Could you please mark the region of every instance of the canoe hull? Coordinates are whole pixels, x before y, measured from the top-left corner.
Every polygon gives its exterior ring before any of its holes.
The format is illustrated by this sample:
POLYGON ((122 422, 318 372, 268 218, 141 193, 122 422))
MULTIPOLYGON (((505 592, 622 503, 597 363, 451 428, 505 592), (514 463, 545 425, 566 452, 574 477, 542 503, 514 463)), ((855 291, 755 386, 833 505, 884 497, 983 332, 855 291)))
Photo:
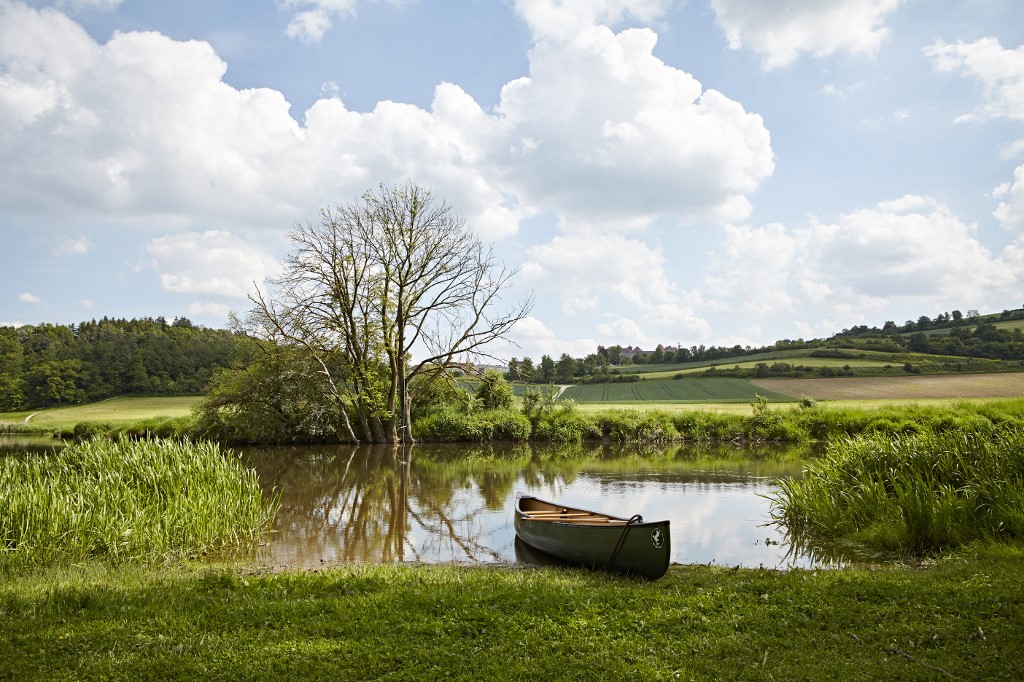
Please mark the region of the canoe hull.
POLYGON ((641 576, 652 580, 662 577, 667 570, 671 554, 669 521, 645 522, 631 522, 627 519, 559 505, 522 494, 517 500, 514 520, 516 533, 520 540, 531 547, 569 562, 593 568, 641 576), (570 518, 587 513, 608 520, 601 523, 551 519, 548 509, 565 511, 570 518), (548 514, 546 518, 530 517, 534 514, 548 514))

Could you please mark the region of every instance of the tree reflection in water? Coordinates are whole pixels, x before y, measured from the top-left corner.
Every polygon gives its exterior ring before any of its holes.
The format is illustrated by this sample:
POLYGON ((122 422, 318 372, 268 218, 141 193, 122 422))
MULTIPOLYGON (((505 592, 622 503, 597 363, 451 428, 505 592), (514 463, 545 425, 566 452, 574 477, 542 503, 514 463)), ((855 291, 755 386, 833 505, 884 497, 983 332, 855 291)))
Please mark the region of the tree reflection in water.
MULTIPOLYGON (((267 491, 281 490, 281 506, 270 543, 259 552, 259 560, 275 565, 306 566, 327 562, 516 562, 511 508, 518 490, 628 516, 637 510, 651 517, 671 518, 674 561, 784 565, 786 547, 775 547, 776 539, 762 544, 748 538, 765 538, 764 518, 738 518, 745 525, 740 537, 719 528, 721 509, 763 503, 761 496, 779 476, 798 475, 809 451, 772 448, 741 450, 722 446, 699 448, 691 446, 645 449, 606 445, 570 446, 490 445, 416 445, 250 448, 243 453, 248 464, 256 468, 267 491), (703 533, 719 544, 710 560, 698 546, 703 533)), ((735 514, 763 514, 746 509, 735 514)))

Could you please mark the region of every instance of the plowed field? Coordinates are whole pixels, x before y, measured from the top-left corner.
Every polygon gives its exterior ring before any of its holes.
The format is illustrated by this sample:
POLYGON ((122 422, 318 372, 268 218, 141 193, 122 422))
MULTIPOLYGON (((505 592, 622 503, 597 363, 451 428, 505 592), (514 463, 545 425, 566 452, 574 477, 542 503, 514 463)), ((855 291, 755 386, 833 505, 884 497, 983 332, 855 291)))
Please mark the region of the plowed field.
POLYGON ((770 379, 758 380, 751 382, 767 390, 797 397, 805 396, 819 400, 927 399, 936 398, 996 398, 1024 396, 1024 373, 889 377, 852 377, 809 379, 770 379))

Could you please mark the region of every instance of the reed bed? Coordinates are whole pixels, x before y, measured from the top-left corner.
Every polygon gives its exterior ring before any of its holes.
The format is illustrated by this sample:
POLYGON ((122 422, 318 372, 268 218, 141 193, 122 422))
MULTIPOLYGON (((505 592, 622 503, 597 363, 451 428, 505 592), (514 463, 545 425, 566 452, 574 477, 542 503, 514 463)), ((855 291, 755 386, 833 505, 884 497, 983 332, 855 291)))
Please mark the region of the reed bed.
POLYGON ((159 563, 235 547, 253 546, 264 536, 276 511, 278 500, 264 500, 254 470, 244 468, 236 456, 221 451, 217 443, 161 440, 132 440, 122 437, 115 440, 98 439, 82 442, 45 455, 9 456, 0 460, 0 568, 71 564, 93 558, 122 564, 128 562, 159 563))
POLYGON ((800 546, 813 547, 815 542, 859 545, 873 551, 903 555, 924 555, 978 541, 1024 539, 1024 429, 1008 428, 983 433, 956 431, 903 435, 876 434, 844 439, 831 443, 823 456, 809 464, 802 479, 784 479, 772 497, 773 517, 800 546))

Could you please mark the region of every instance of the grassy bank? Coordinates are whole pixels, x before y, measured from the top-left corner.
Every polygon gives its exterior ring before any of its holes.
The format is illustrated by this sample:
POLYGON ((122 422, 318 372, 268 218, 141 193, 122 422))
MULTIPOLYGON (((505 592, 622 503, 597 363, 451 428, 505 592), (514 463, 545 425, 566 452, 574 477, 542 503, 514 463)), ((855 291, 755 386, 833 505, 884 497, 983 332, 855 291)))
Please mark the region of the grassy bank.
POLYGON ((133 561, 156 562, 194 556, 228 547, 252 545, 261 539, 274 515, 276 505, 263 499, 255 472, 244 468, 238 460, 214 444, 149 440, 89 440, 46 455, 32 454, 0 458, 0 571, 11 571, 27 566, 67 565, 96 557, 118 563, 133 561))
POLYGON ((805 545, 820 541, 854 543, 876 551, 905 554, 930 553, 976 541, 1024 539, 1024 431, 1017 429, 982 430, 966 432, 952 431, 890 436, 878 434, 832 442, 823 456, 810 462, 802 479, 783 479, 775 496, 773 513, 797 543, 805 545))
POLYGON ((792 442, 823 441, 860 434, 887 434, 941 433, 949 431, 976 431, 988 434, 993 428, 1014 424, 1024 427, 1024 398, 980 402, 959 401, 934 405, 889 405, 873 409, 845 408, 806 401, 780 410, 761 398, 741 412, 667 410, 651 407, 634 409, 582 410, 571 404, 556 404, 525 417, 507 410, 488 412, 445 412, 443 421, 432 417, 414 422, 414 433, 428 441, 477 441, 502 438, 514 432, 507 424, 518 417, 517 440, 569 442, 603 439, 619 442, 691 442, 762 441, 792 442))
MULTIPOLYGON (((893 400, 818 402, 809 399, 782 405, 756 399, 749 403, 687 403, 665 404, 622 403, 579 405, 555 402, 526 416, 519 410, 445 410, 414 420, 413 431, 421 441, 478 442, 490 440, 572 442, 603 439, 626 442, 662 442, 769 441, 792 442, 819 441, 866 433, 902 434, 971 429, 989 430, 993 426, 1015 421, 1024 426, 1024 397, 995 399, 897 401, 893 400)), ((94 405, 39 413, 26 424, 22 414, 0 415, 0 433, 53 434, 79 439, 97 435, 139 437, 149 435, 162 438, 205 437, 191 416, 157 416, 171 410, 166 399, 123 398, 94 405)), ((183 398, 176 404, 179 412, 195 402, 196 398, 183 398)), ((260 442, 256 436, 248 439, 240 436, 239 442, 260 442)))
POLYGON ((0 587, 0 678, 35 679, 653 679, 866 679, 935 680, 947 675, 962 679, 1021 679, 1024 669, 1018 646, 1024 639, 1024 586, 1018 576, 1024 553, 1005 549, 999 554, 969 561, 945 561, 924 570, 912 569, 779 572, 699 566, 673 566, 664 578, 654 583, 576 570, 490 568, 365 566, 304 573, 255 574, 218 568, 179 568, 163 572, 90 569, 18 578, 0 587))

